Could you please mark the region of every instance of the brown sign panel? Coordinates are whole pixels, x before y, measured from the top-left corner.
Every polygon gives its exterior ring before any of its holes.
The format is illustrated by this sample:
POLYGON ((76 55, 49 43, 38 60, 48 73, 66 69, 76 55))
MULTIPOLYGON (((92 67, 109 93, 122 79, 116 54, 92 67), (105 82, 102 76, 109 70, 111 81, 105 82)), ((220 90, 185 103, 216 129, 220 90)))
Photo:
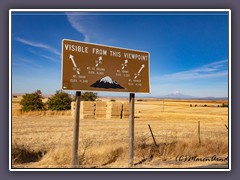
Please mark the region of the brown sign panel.
POLYGON ((149 53, 147 52, 126 49, 108 46, 88 43, 70 40, 62 40, 62 90, 74 90, 97 91, 123 92, 140 93, 150 93, 149 82, 149 53))

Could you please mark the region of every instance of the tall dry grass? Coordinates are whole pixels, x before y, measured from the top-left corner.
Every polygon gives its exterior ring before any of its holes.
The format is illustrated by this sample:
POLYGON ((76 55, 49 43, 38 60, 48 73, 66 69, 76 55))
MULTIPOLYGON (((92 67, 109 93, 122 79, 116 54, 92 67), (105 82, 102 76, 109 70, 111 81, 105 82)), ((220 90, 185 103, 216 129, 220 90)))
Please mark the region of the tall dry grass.
MULTIPOLYGON (((134 167, 162 168, 165 167, 190 167, 210 164, 215 162, 201 162, 181 163, 175 161, 176 156, 181 155, 204 157, 210 157, 214 155, 220 157, 224 157, 228 156, 228 131, 225 126, 228 122, 228 113, 227 108, 203 107, 189 107, 187 102, 174 102, 165 102, 165 111, 162 113, 162 102, 136 102, 135 136, 134 151, 134 167), (148 128, 150 123, 158 146, 155 146, 148 128), (198 141, 198 121, 201 121, 201 145, 198 141)), ((33 168, 70 168, 72 159, 73 124, 73 120, 72 116, 58 115, 51 116, 47 115, 38 115, 30 116, 13 116, 12 119, 12 152, 22 152, 28 155, 15 155, 12 162, 14 167, 33 168), (38 155, 36 159, 30 161, 24 160, 32 156, 35 157, 34 153, 38 155), (24 151, 15 150, 14 147, 19 147, 24 151)), ((80 134, 78 158, 79 162, 79 168, 124 168, 129 167, 128 162, 128 144, 129 140, 128 135, 128 120, 113 119, 109 120, 97 119, 80 120, 80 134)))
MULTIPOLYGON (((216 138, 206 140, 200 145, 194 141, 175 141, 168 143, 159 143, 157 147, 152 143, 149 143, 138 141, 135 143, 134 152, 134 162, 136 167, 140 164, 151 164, 152 160, 160 162, 157 167, 160 166, 162 161, 174 161, 178 155, 183 155, 203 157, 210 157, 216 155, 219 157, 226 157, 228 154, 228 143, 223 139, 220 140, 216 138)), ((113 145, 110 144, 98 147, 93 143, 86 145, 83 144, 89 142, 82 142, 79 147, 80 147, 78 154, 79 168, 109 168, 113 167, 124 168, 128 167, 128 146, 119 144, 113 145)), ((23 146, 17 146, 22 151, 16 150, 16 145, 13 145, 13 164, 16 165, 22 164, 23 168, 25 166, 24 163, 35 162, 35 167, 46 168, 52 168, 56 167, 61 168, 70 168, 72 159, 72 151, 71 146, 65 147, 52 148, 47 150, 42 149, 36 150, 30 150, 23 146)))
POLYGON ((12 112, 12 116, 62 116, 60 115, 65 116, 71 116, 71 112, 70 110, 60 111, 54 111, 50 110, 42 111, 31 111, 25 112, 19 109, 13 109, 12 112))

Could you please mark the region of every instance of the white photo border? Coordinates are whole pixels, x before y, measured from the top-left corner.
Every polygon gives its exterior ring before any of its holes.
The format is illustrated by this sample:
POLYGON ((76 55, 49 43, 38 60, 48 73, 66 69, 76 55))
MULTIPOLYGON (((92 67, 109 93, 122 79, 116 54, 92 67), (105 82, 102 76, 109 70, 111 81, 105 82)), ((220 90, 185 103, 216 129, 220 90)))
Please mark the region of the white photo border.
POLYGON ((9 12, 9 171, 231 171, 231 9, 10 9, 9 12), (229 43, 228 50, 229 54, 228 55, 228 99, 229 103, 228 112, 228 145, 229 143, 228 150, 229 154, 228 165, 228 169, 206 169, 200 168, 202 169, 192 168, 178 168, 180 169, 174 168, 147 168, 149 169, 141 168, 118 168, 100 169, 102 168, 96 169, 85 169, 57 168, 23 168, 12 168, 11 145, 12 147, 12 88, 12 32, 12 12, 228 12, 228 20, 229 24, 228 25, 229 34, 228 39, 229 37, 228 45, 229 43))

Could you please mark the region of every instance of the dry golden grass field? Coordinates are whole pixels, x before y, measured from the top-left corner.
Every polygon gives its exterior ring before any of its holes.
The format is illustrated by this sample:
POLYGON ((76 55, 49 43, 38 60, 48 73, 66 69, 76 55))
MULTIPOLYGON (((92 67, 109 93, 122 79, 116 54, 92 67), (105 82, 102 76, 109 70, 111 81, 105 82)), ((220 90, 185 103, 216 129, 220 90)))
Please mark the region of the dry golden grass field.
MULTIPOLYGON (((135 101, 135 128, 134 151, 134 166, 131 168, 184 168, 199 167, 220 164, 220 165, 229 163, 224 158, 228 158, 228 130, 225 125, 228 125, 228 108, 215 106, 229 103, 225 101, 177 100, 164 100, 164 111, 162 100, 149 99, 145 101, 135 101), (158 146, 155 146, 149 129, 148 123, 151 127, 158 146), (185 162, 182 158, 188 156, 197 158, 185 162), (199 145, 198 128, 198 123, 200 120, 200 138, 201 142, 199 145), (209 161, 214 155, 218 160, 209 161), (205 103, 209 107, 202 107, 205 103), (181 161, 176 158, 182 157, 181 161)), ((12 109, 12 168, 71 168, 73 133, 73 119, 69 112, 58 112, 32 113, 18 114, 15 110, 19 108, 18 101, 13 98, 12 109)), ((129 168, 128 161, 128 144, 129 140, 128 135, 129 123, 128 119, 113 119, 109 120, 93 119, 85 119, 80 121, 79 162, 79 168, 129 168)))

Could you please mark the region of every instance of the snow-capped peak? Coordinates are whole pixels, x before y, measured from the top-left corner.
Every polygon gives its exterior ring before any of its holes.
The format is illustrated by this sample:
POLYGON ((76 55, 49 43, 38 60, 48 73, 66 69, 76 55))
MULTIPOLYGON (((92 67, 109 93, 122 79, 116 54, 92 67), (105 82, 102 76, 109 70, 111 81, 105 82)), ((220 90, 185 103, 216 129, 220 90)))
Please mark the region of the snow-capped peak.
POLYGON ((181 93, 178 91, 173 92, 172 94, 176 95, 180 95, 181 93))
POLYGON ((113 84, 116 83, 108 76, 106 76, 99 81, 101 82, 113 84))

